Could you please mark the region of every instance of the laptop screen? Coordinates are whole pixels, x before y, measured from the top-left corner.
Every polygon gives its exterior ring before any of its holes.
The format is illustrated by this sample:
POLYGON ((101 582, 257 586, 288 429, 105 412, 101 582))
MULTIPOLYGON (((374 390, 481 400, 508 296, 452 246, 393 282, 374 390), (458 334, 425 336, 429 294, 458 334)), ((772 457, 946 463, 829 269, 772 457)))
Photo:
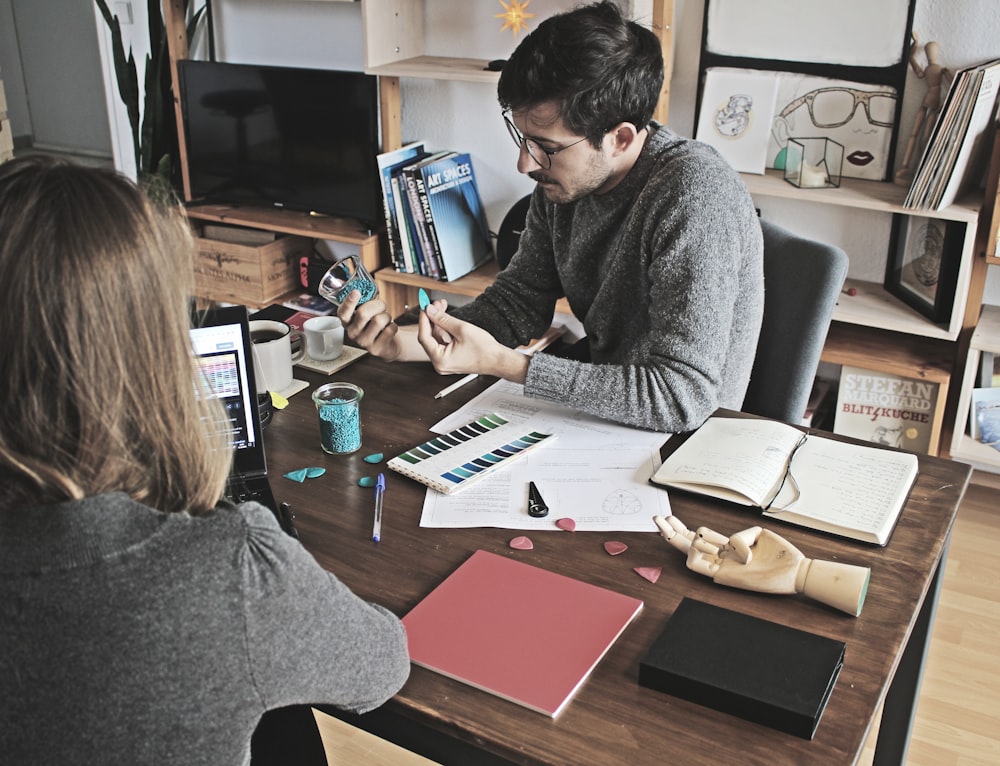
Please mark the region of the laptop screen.
POLYGON ((198 326, 191 327, 190 334, 194 351, 198 358, 200 369, 210 391, 223 402, 228 415, 226 426, 234 455, 233 472, 241 476, 264 475, 266 467, 256 395, 247 313, 242 305, 212 309, 198 315, 198 326))

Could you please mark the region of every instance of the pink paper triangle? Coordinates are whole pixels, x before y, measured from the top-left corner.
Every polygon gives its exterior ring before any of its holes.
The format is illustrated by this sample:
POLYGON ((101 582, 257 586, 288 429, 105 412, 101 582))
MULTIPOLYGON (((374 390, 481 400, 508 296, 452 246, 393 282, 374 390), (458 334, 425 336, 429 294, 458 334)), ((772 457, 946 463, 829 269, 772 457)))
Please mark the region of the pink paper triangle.
POLYGON ((633 569, 637 574, 646 579, 652 583, 656 583, 661 573, 662 569, 659 567, 637 567, 633 569))
POLYGON ((608 541, 604 543, 604 548, 608 554, 613 556, 618 555, 624 552, 628 549, 627 545, 618 541, 608 541))

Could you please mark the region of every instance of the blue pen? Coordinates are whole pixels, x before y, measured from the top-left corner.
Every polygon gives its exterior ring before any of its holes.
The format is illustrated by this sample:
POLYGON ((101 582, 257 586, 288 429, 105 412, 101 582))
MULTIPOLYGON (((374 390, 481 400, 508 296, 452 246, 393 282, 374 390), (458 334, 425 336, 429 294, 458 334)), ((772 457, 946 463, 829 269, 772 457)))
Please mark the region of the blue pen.
POLYGON ((381 526, 383 497, 385 489, 385 482, 384 475, 380 472, 375 488, 375 511, 372 538, 375 543, 380 542, 381 534, 381 526))

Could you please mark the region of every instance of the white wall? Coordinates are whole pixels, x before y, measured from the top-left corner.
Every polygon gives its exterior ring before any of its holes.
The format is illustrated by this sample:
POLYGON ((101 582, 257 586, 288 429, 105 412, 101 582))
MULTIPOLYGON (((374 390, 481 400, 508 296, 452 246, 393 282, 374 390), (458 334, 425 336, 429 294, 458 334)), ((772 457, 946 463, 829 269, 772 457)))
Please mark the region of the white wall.
MULTIPOLYGON (((214 0, 217 23, 217 56, 222 60, 358 69, 363 66, 360 4, 287 0, 214 0)), ((403 78, 402 85, 404 139, 424 139, 432 149, 443 148, 466 150, 471 153, 492 229, 496 230, 510 205, 531 190, 532 183, 515 171, 516 150, 503 127, 492 86, 471 83, 403 78)), ((884 271, 890 224, 888 215, 845 209, 830 210, 807 202, 765 200, 761 213, 796 230, 839 244, 851 255, 851 277, 880 282, 884 271)), ((934 40, 940 44, 943 64, 954 69, 1000 56, 1000 4, 994 0, 917 0, 914 29, 923 42, 934 40)), ((426 0, 427 53, 490 59, 505 57, 523 36, 500 30, 502 22, 494 16, 502 10, 500 4, 459 0, 426 0)), ((675 0, 674 36, 675 50, 669 125, 680 134, 691 136, 693 131, 704 0, 675 0)), ((904 97, 900 136, 909 136, 916 110, 925 93, 924 83, 910 72, 904 97)), ((537 14, 530 25, 559 9, 575 6, 575 0, 534 0, 527 9, 537 14)), ((1000 269, 992 268, 987 289, 987 302, 1000 304, 1000 269)), ((627 4, 635 18, 649 21, 651 0, 635 0, 627 4)))
POLYGON ((101 84, 102 63, 97 50, 95 25, 91 19, 93 0, 0 0, 0 75, 3 79, 13 133, 19 148, 31 142, 35 147, 103 157, 111 155, 108 133, 108 122, 101 84))

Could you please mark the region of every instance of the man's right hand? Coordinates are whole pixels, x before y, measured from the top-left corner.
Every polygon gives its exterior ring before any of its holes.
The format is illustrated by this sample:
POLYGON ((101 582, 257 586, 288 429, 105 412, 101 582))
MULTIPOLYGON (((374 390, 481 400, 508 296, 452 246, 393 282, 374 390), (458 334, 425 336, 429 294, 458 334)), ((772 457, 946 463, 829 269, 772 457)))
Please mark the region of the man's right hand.
POLYGON ((338 309, 337 315, 342 321, 348 339, 373 355, 388 361, 395 361, 401 358, 403 350, 399 335, 400 329, 389 314, 385 303, 377 298, 366 302, 359 306, 361 292, 353 289, 338 309))

